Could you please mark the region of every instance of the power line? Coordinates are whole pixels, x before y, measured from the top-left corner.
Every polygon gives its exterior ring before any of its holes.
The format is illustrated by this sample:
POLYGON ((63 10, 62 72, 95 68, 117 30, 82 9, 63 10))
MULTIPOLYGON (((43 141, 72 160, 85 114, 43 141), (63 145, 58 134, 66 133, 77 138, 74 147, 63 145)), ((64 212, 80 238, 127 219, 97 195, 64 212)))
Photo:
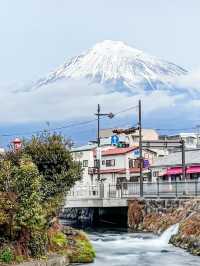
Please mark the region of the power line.
POLYGON ((120 111, 116 113, 113 114, 116 116, 120 114, 134 109, 138 108, 138 105, 133 106, 129 107, 130 108, 123 109, 120 111))
MULTIPOLYGON (((78 126, 83 125, 85 125, 93 122, 97 120, 95 119, 91 120, 90 120, 77 123, 68 124, 64 126, 61 127, 51 128, 46 131, 55 131, 64 129, 78 126)), ((7 133, 9 134, 0 134, 0 136, 6 137, 19 136, 23 136, 27 135, 26 136, 30 135, 37 134, 44 132, 44 130, 36 130, 38 131, 26 132, 20 132, 22 133, 16 132, 11 134, 7 133)))
MULTIPOLYGON (((55 131, 64 129, 74 127, 88 124, 93 122, 97 120, 98 119, 93 119, 91 120, 85 121, 77 123, 73 123, 73 121, 68 122, 67 125, 65 125, 60 127, 50 128, 46 130, 48 131, 55 131)), ((6 133, 0 134, 0 136, 5 137, 22 136, 28 136, 41 133, 45 131, 43 130, 36 130, 32 131, 18 132, 10 133, 6 133)), ((116 116, 122 113, 129 111, 138 107, 139 106, 131 106, 131 107, 124 109, 114 114, 116 116)), ((100 118, 103 119, 105 119, 105 117, 100 118)))

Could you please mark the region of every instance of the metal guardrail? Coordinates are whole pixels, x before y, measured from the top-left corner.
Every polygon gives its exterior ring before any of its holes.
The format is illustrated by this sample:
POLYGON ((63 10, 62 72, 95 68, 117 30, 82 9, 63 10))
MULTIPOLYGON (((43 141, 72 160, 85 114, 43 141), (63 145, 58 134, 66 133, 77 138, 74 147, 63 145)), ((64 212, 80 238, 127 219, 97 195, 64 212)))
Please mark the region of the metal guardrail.
MULTIPOLYGON (((170 182, 166 181, 168 182, 153 182, 143 183, 143 196, 146 197, 152 198, 157 197, 176 198, 181 197, 191 197, 200 196, 200 182, 198 181, 176 181, 170 182)), ((122 183, 120 188, 116 189, 115 188, 114 186, 110 186, 109 191, 110 191, 109 196, 110 197, 115 197, 115 193, 118 198, 117 194, 118 195, 121 195, 121 198, 138 197, 140 196, 140 184, 135 182, 125 182, 127 183, 122 183)))
MULTIPOLYGON (((78 186, 69 191, 67 195, 67 200, 94 199, 99 199, 106 198, 104 199, 123 198, 140 197, 140 183, 136 182, 125 182, 117 185, 105 184, 101 183, 101 184, 93 186, 78 186)), ((149 182, 143 183, 143 194, 145 198, 180 198, 180 197, 184 198, 195 197, 200 196, 200 181, 174 181, 170 182, 166 181, 167 182, 149 182)))

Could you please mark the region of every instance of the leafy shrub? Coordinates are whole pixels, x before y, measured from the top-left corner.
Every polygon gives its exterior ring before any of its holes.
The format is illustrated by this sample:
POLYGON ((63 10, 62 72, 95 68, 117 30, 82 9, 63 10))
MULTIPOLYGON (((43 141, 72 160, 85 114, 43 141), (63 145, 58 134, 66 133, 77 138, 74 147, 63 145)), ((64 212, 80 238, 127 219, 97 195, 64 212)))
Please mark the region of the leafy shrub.
POLYGON ((24 257, 20 255, 21 256, 16 256, 15 259, 16 263, 22 263, 24 261, 24 257))
POLYGON ((80 239, 76 240, 76 248, 75 252, 73 252, 69 255, 71 263, 90 263, 94 261, 95 255, 96 257, 95 251, 91 244, 88 240, 87 240, 80 239))
POLYGON ((67 239, 65 235, 65 234, 62 233, 62 232, 58 232, 52 236, 51 240, 50 240, 53 247, 56 248, 64 248, 67 244, 67 239))
POLYGON ((0 256, 0 260, 5 263, 10 263, 12 262, 14 258, 12 250, 8 247, 5 247, 2 251, 1 249, 0 256))
MULTIPOLYGON (((12 249, 6 249, 0 253, 2 262, 8 262, 13 260, 13 254, 22 255, 26 258, 30 256, 40 258, 46 255, 49 247, 47 235, 51 220, 58 214, 59 209, 67 191, 72 187, 77 180, 80 180, 82 171, 80 164, 75 161, 67 146, 67 141, 61 135, 45 133, 31 138, 30 140, 24 141, 21 151, 15 151, 11 149, 0 157, 0 235, 6 239, 8 239, 8 243, 16 243, 15 251, 12 255, 12 249), (16 249, 19 245, 20 252, 16 249)), ((55 251, 61 251, 65 249, 67 245, 67 237, 58 231, 52 239, 52 246, 55 251)), ((20 260, 23 258, 15 256, 15 260, 20 260)), ((8 246, 6 242, 5 246, 8 246)))
POLYGON ((29 241, 28 247, 31 252, 32 257, 36 258, 40 258, 46 255, 47 245, 48 241, 47 234, 44 232, 33 232, 29 241))

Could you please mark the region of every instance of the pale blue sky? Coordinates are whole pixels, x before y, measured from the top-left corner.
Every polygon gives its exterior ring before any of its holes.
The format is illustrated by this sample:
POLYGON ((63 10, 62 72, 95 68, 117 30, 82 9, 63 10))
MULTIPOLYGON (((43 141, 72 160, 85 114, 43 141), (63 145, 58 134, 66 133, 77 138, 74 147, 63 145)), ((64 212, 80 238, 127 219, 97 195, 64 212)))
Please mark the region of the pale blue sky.
POLYGON ((194 69, 200 67, 199 59, 200 39, 199 29, 200 25, 200 0, 0 0, 0 80, 0 84, 18 84, 37 79, 64 62, 64 60, 89 48, 96 43, 105 39, 121 40, 126 42, 134 47, 178 64, 187 69, 194 69))

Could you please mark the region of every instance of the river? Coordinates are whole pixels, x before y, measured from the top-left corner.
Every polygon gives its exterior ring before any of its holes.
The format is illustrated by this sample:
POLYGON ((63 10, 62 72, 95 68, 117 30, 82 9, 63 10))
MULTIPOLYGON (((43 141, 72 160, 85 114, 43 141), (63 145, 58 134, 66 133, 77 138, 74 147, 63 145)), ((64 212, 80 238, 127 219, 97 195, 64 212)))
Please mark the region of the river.
POLYGON ((130 233, 126 231, 122 230, 103 229, 95 231, 88 232, 92 243, 96 251, 96 257, 95 262, 90 266, 160 266, 200 266, 200 257, 198 257, 191 255, 185 251, 168 244, 168 241, 171 235, 177 230, 176 226, 169 228, 165 233, 159 237, 152 234, 146 233, 130 233))

